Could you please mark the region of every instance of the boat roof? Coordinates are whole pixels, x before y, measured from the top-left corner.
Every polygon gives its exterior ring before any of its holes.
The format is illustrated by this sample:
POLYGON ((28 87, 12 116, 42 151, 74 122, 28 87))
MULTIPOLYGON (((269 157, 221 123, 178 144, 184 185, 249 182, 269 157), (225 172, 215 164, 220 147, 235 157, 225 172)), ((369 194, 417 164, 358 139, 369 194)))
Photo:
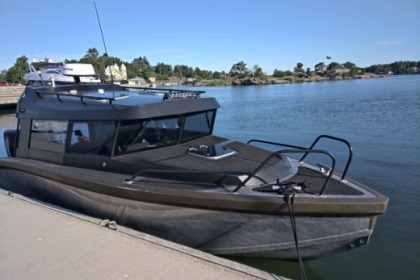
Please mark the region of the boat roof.
POLYGON ((202 91, 153 88, 144 88, 124 87, 119 85, 109 84, 77 84, 73 85, 66 85, 51 87, 27 87, 19 101, 16 117, 30 119, 81 120, 87 121, 92 120, 122 120, 152 118, 175 115, 185 114, 216 109, 221 107, 215 98, 201 98, 202 91))

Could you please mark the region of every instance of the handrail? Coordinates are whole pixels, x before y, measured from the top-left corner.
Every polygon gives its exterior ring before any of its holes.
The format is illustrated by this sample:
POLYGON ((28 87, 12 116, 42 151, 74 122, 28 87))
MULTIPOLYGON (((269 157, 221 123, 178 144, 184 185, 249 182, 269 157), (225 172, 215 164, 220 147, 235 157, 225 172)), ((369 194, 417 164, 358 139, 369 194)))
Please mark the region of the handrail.
POLYGON ((62 101, 61 96, 76 98, 79 98, 81 102, 84 102, 84 99, 97 100, 105 100, 109 102, 109 105, 111 105, 113 101, 129 97, 125 94, 121 94, 117 96, 113 95, 114 96, 101 96, 89 95, 77 94, 73 94, 70 92, 49 92, 37 91, 36 94, 40 97, 38 98, 42 98, 41 95, 47 95, 56 96, 57 100, 62 101))
MULTIPOLYGON (((347 140, 333 136, 329 135, 321 135, 319 136, 318 136, 309 148, 310 150, 313 149, 313 148, 321 138, 326 138, 342 142, 347 146, 349 150, 349 154, 345 168, 341 178, 342 181, 344 179, 346 175, 352 160, 353 156, 353 150, 351 145, 347 140)), ((299 161, 303 161, 305 157, 306 157, 308 153, 305 153, 299 161)))
MULTIPOLYGON (((314 147, 321 138, 327 138, 341 142, 345 143, 349 150, 349 154, 345 168, 341 178, 342 181, 344 179, 347 173, 351 163, 353 156, 353 150, 351 145, 347 140, 337 137, 323 134, 317 137, 309 148, 309 150, 313 149, 314 147)), ((307 148, 286 144, 273 142, 255 139, 252 139, 247 142, 249 144, 253 142, 257 142, 267 144, 281 146, 300 149, 305 149, 307 148)), ((305 153, 299 161, 301 162, 306 157, 308 153, 305 153)))
POLYGON ((323 194, 328 184, 331 177, 335 170, 336 161, 334 156, 330 153, 326 151, 322 150, 310 149, 303 148, 303 149, 299 148, 297 149, 291 149, 281 150, 274 152, 265 159, 252 173, 233 190, 234 194, 236 192, 246 184, 249 180, 255 176, 257 172, 263 168, 266 164, 269 161, 273 158, 280 155, 280 154, 295 153, 306 153, 304 154, 313 153, 324 154, 330 157, 332 161, 332 166, 330 171, 319 194, 319 196, 323 194))
POLYGON ((195 90, 183 89, 159 88, 142 87, 132 86, 131 86, 123 86, 121 87, 127 90, 137 90, 139 94, 159 95, 163 95, 163 100, 178 98, 197 98, 202 94, 206 92, 204 91, 195 90))
POLYGON ((143 92, 157 93, 174 92, 191 92, 200 93, 205 93, 205 91, 197 90, 181 89, 163 88, 144 87, 138 86, 129 86, 121 85, 122 88, 127 89, 137 89, 142 91, 143 92))
POLYGON ((256 142, 266 144, 274 145, 278 146, 282 146, 291 148, 300 149, 305 149, 307 148, 303 147, 287 144, 280 143, 268 141, 256 139, 252 139, 248 141, 247 144, 249 144, 253 142, 256 142))
POLYGON ((292 149, 284 149, 273 152, 251 172, 239 171, 220 171, 222 172, 191 170, 171 170, 149 169, 141 170, 139 171, 129 179, 126 179, 127 182, 131 182, 137 177, 145 173, 170 174, 200 174, 219 175, 223 176, 221 179, 213 183, 220 184, 228 177, 234 175, 249 175, 246 179, 239 183, 233 191, 234 194, 241 189, 248 181, 255 177, 258 172, 274 157, 278 157, 282 154, 297 153, 302 153, 304 154, 300 160, 301 163, 308 154, 323 154, 331 158, 332 166, 318 195, 322 195, 325 191, 331 178, 335 171, 336 161, 334 155, 327 151, 318 149, 313 149, 320 139, 327 138, 345 143, 349 149, 349 157, 343 174, 340 180, 343 180, 347 172, 352 159, 352 148, 350 143, 344 139, 328 135, 319 135, 309 148, 300 147, 298 146, 255 139, 251 139, 247 143, 257 142, 267 144, 287 147, 292 149))

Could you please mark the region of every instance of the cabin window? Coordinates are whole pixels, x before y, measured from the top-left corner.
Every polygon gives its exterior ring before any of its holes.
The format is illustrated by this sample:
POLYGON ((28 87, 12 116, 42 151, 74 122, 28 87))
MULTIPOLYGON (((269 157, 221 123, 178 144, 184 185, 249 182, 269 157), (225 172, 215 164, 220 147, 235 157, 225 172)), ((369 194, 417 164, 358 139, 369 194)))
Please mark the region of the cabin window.
POLYGON ((211 134, 214 120, 214 115, 215 117, 214 111, 203 112, 198 114, 188 115, 185 118, 184 125, 181 137, 181 143, 185 142, 207 135, 211 134))
POLYGON ((116 128, 116 122, 112 121, 96 121, 94 122, 70 122, 70 131, 68 144, 67 153, 84 154, 111 155, 111 153, 114 141, 116 128))
POLYGON ((68 121, 42 120, 33 120, 32 123, 31 129, 30 144, 30 148, 35 149, 54 152, 64 153, 65 149, 66 138, 68 125, 68 121))
POLYGON ((180 117, 168 117, 166 118, 162 118, 138 120, 121 121, 119 129, 115 153, 116 155, 129 153, 152 148, 173 145, 178 143, 180 126, 180 117))

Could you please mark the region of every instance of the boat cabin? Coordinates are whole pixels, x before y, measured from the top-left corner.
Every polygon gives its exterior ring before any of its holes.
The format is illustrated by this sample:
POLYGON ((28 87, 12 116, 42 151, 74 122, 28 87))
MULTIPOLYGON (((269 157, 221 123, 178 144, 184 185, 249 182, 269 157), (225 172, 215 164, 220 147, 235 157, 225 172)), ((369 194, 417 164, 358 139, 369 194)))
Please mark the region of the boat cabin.
MULTIPOLYGON (((58 164, 129 173, 138 168, 129 165, 113 164, 113 159, 120 158, 135 153, 182 144, 212 134, 218 103, 214 98, 201 98, 202 91, 144 88, 128 89, 118 85, 106 84, 95 84, 91 85, 66 85, 54 87, 27 87, 19 102, 17 110, 18 126, 15 139, 9 138, 9 154, 16 157, 41 160, 58 164)), ((202 145, 188 151, 196 155, 216 158, 224 156, 235 152, 202 145)))

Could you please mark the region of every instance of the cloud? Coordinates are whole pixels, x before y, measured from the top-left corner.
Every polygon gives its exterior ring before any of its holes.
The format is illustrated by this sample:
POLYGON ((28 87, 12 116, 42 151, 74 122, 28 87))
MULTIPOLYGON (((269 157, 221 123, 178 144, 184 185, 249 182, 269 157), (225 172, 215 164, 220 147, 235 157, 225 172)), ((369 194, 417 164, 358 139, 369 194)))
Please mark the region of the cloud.
POLYGON ((399 40, 396 40, 392 41, 383 41, 379 42, 379 45, 398 45, 402 43, 403 42, 399 40))

